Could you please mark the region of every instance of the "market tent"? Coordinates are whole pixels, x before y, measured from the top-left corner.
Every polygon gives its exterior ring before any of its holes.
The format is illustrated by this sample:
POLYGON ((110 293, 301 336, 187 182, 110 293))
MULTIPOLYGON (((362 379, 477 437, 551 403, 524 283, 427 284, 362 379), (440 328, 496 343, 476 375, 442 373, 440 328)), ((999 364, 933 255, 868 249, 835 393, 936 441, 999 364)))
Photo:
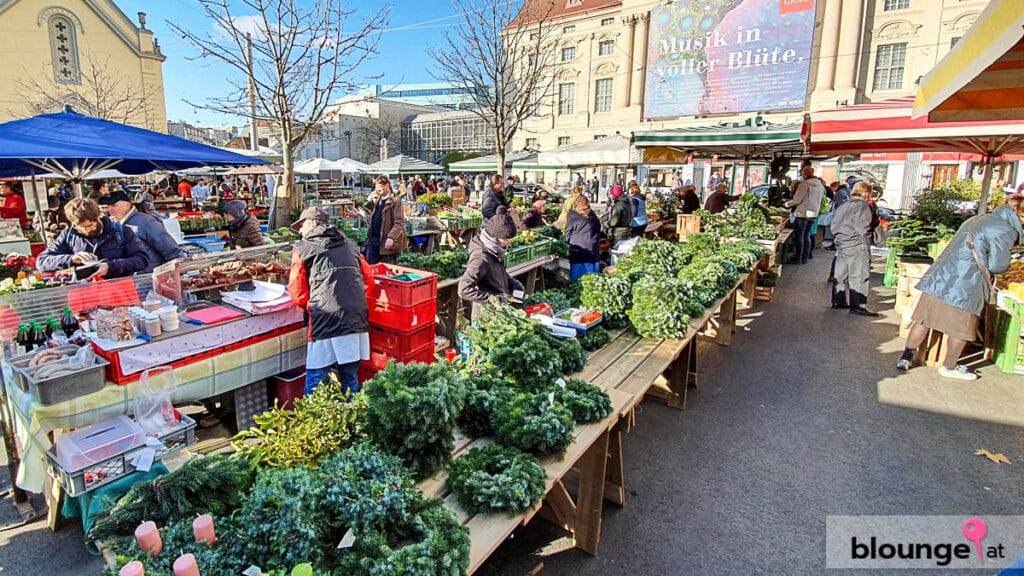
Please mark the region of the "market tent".
MULTIPOLYGON (((83 180, 119 180, 124 178, 139 177, 151 174, 157 174, 162 171, 155 171, 145 174, 127 174, 115 169, 108 169, 94 172, 83 180)), ((67 177, 57 173, 47 173, 36 176, 39 178, 48 179, 62 179, 67 177)))
POLYGON ((681 153, 684 159, 689 153, 701 153, 705 155, 739 159, 756 158, 769 158, 778 153, 797 155, 804 153, 804 144, 801 136, 803 124, 780 124, 768 122, 758 117, 741 123, 647 131, 634 133, 633 144, 642 150, 645 162, 660 161, 665 157, 665 149, 681 153))
POLYGON ((1024 0, 992 0, 959 42, 921 81, 913 112, 913 119, 927 115, 932 122, 999 120, 1024 120, 1024 0))
POLYGON ((365 172, 372 174, 419 174, 440 173, 444 170, 441 166, 412 157, 403 155, 398 155, 393 157, 371 164, 365 168, 365 172))
POLYGON ((283 167, 278 165, 255 165, 232 169, 224 174, 227 175, 232 176, 245 175, 259 175, 280 174, 284 172, 283 167))
POLYGON ((537 163, 543 165, 563 165, 573 167, 598 166, 622 166, 640 164, 643 160, 641 152, 631 144, 630 139, 624 136, 617 134, 610 137, 573 144, 559 148, 549 152, 542 152, 538 153, 537 163))
POLYGON ((296 174, 309 175, 319 175, 320 172, 325 172, 331 169, 327 167, 331 162, 331 161, 324 158, 317 157, 303 160, 295 163, 293 170, 296 174))
POLYGON ((347 174, 359 173, 364 172, 367 167, 367 165, 361 162, 348 158, 342 158, 333 162, 332 170, 347 174))
POLYGON ((981 210, 986 206, 991 181, 993 165, 998 158, 1004 155, 1024 152, 1024 121, 985 121, 936 123, 922 117, 915 119, 911 117, 914 98, 908 97, 810 113, 808 127, 811 154, 830 156, 876 152, 922 152, 949 151, 981 154, 985 159, 985 171, 980 202, 981 210))
POLYGON ((259 159, 268 162, 282 163, 283 159, 283 154, 270 147, 259 145, 255 151, 247 148, 234 148, 220 147, 218 149, 238 154, 253 159, 259 159))
POLYGON ((125 174, 144 174, 157 170, 175 171, 195 166, 260 164, 262 161, 176 137, 79 114, 72 111, 42 115, 0 124, 0 176, 9 177, 24 176, 39 172, 51 172, 70 179, 83 179, 101 170, 115 168, 125 174))
MULTIPOLYGON (((468 159, 449 164, 449 172, 453 173, 460 172, 479 172, 496 173, 500 171, 497 166, 497 156, 494 154, 468 159)), ((505 154, 504 168, 509 169, 513 168, 513 163, 521 161, 528 161, 531 159, 536 159, 537 153, 530 151, 519 151, 505 154)))
POLYGON ((540 164, 538 155, 531 155, 531 156, 512 162, 511 167, 512 171, 543 171, 547 170, 560 171, 569 171, 569 166, 565 164, 554 163, 540 164))

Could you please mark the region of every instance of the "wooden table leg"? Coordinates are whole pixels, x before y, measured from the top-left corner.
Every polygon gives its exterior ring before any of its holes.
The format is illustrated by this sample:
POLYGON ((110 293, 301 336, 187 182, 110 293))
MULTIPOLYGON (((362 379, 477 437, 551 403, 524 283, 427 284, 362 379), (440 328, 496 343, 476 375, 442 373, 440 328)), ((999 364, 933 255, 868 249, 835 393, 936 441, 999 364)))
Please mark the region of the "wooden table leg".
POLYGON ((696 339, 691 340, 690 344, 685 352, 687 357, 685 366, 686 380, 686 384, 685 388, 694 388, 698 387, 697 348, 698 345, 696 339))
MULTIPOLYGON (((61 529, 63 522, 62 510, 64 502, 65 495, 61 486, 53 477, 47 473, 44 484, 44 498, 47 505, 47 524, 51 531, 56 532, 61 529)), ((49 435, 51 441, 55 446, 57 438, 61 433, 61 430, 53 430, 49 435)))
POLYGON ((439 320, 439 328, 438 333, 452 342, 457 325, 460 300, 458 294, 457 286, 451 286, 439 291, 439 308, 445 312, 444 317, 439 320))
POLYGON ((669 368, 666 377, 669 388, 669 396, 667 402, 667 406, 685 411, 687 392, 689 385, 689 358, 690 350, 696 346, 696 338, 692 338, 685 346, 679 358, 676 359, 669 368))
POLYGON ((757 268, 756 268, 750 272, 740 288, 744 301, 743 309, 749 309, 754 307, 757 277, 757 268))
POLYGON ((622 455, 622 432, 619 425, 611 431, 609 439, 609 447, 606 480, 606 484, 604 494, 605 499, 620 506, 624 506, 625 502, 624 475, 624 467, 622 455))
POLYGON ((719 314, 716 341, 719 345, 727 346, 731 345, 732 335, 734 331, 737 302, 737 291, 733 290, 725 301, 721 305, 719 314))
POLYGON ((592 555, 597 555, 600 538, 604 492, 610 432, 605 431, 586 452, 581 460, 580 485, 578 497, 574 535, 576 547, 592 555))
POLYGON ((527 274, 526 281, 524 285, 525 291, 527 295, 534 293, 537 275, 537 268, 535 268, 530 270, 527 274))

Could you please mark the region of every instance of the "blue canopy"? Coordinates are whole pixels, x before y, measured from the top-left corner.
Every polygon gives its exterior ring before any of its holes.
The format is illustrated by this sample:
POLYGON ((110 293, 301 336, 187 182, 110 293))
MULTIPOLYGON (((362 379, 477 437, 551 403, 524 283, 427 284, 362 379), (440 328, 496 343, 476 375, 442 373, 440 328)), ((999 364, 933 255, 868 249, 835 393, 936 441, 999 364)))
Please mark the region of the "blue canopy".
POLYGON ((0 177, 19 177, 37 173, 53 172, 68 178, 82 179, 97 171, 114 168, 125 174, 143 174, 158 170, 174 171, 202 166, 267 164, 266 161, 168 135, 79 114, 72 111, 42 115, 0 124, 0 177))

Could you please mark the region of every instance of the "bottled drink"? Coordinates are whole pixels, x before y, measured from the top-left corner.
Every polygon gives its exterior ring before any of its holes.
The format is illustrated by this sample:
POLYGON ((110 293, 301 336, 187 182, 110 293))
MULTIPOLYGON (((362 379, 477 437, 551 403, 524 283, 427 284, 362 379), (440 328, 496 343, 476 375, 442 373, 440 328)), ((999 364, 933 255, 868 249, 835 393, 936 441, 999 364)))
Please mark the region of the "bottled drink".
POLYGON ((28 324, 23 323, 20 324, 16 338, 16 342, 22 349, 26 353, 32 350, 32 345, 30 337, 28 324))
POLYGON ((53 317, 48 320, 49 327, 48 331, 52 339, 53 332, 57 332, 61 330, 59 321, 53 317))
POLYGON ((48 340, 52 336, 53 332, 53 318, 47 318, 42 324, 43 330, 48 340))
POLYGON ((48 339, 46 336, 45 329, 39 322, 32 322, 32 330, 31 337, 34 348, 44 348, 48 339))
POLYGON ((60 329, 69 337, 80 327, 77 319, 71 309, 72 308, 65 306, 60 322, 60 329))

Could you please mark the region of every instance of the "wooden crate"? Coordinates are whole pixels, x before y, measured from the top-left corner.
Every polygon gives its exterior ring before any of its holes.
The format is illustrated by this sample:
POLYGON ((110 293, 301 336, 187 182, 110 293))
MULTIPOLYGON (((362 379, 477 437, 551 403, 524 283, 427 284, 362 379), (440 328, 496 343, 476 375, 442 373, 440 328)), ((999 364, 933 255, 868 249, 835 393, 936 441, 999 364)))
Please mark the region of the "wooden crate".
POLYGON ((680 242, 691 234, 699 233, 701 229, 701 217, 696 215, 682 214, 677 214, 676 233, 680 242))
POLYGON ((762 301, 769 301, 773 298, 775 287, 765 287, 757 286, 755 289, 755 300, 762 301))
POLYGON ((904 315, 909 315, 912 311, 921 292, 915 287, 929 268, 931 264, 911 263, 898 262, 898 269, 896 301, 894 308, 897 314, 904 315))

